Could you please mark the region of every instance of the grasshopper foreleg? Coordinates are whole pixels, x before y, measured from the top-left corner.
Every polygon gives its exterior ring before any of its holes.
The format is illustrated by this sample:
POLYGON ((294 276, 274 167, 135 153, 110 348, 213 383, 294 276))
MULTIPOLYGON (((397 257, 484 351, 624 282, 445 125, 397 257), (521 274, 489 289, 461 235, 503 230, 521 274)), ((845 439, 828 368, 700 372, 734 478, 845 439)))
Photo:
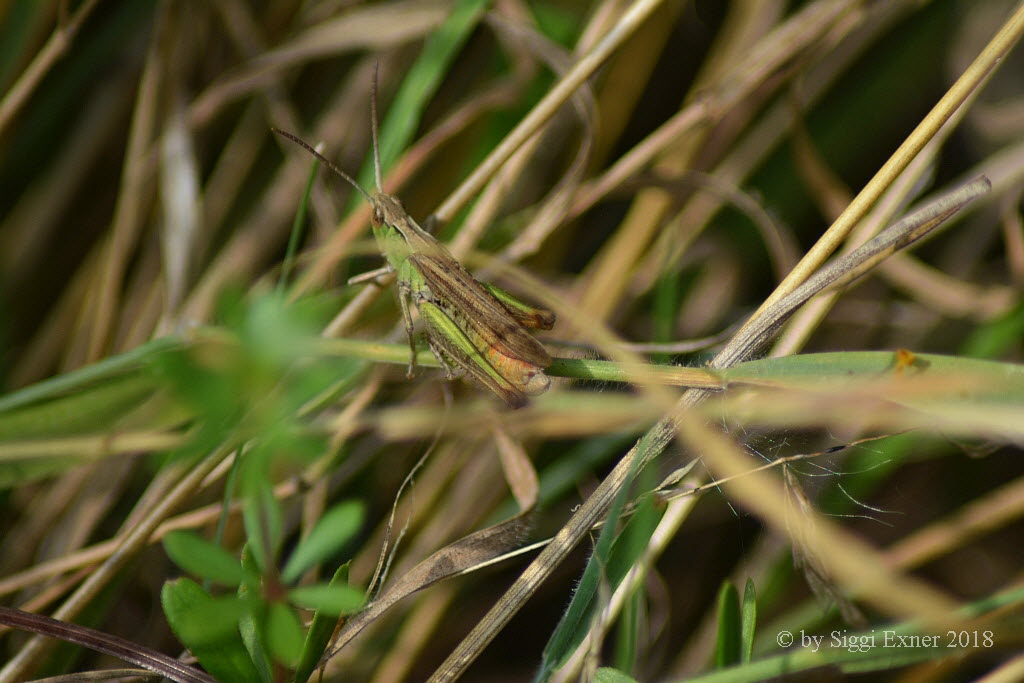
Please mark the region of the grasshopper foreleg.
POLYGON ((390 264, 386 264, 386 265, 376 269, 354 276, 348 279, 347 284, 354 285, 372 281, 376 283, 380 278, 395 271, 390 264))

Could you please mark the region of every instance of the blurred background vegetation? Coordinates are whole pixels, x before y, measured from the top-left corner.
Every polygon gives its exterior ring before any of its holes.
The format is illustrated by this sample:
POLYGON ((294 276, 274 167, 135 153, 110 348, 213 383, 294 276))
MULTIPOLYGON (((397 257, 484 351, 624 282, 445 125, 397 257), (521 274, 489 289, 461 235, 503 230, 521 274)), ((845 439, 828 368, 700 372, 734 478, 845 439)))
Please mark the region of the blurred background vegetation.
MULTIPOLYGON (((1010 0, 661 2, 522 151, 506 160, 473 204, 450 195, 578 60, 610 31, 623 30, 627 2, 397 0, 385 2, 269 0, 13 1, 0 7, 0 385, 9 396, 0 452, 0 586, 5 604, 49 615, 112 550, 109 541, 143 518, 213 534, 230 469, 212 465, 189 497, 157 519, 152 510, 203 452, 261 437, 314 433, 314 441, 273 441, 291 454, 260 469, 282 510, 282 544, 289 549, 335 501, 358 499, 367 511, 363 533, 322 575, 351 557, 350 581, 363 588, 371 581, 402 480, 430 453, 397 507, 391 579, 460 537, 538 504, 516 541, 548 539, 660 413, 627 384, 561 381, 521 412, 509 413, 481 390, 425 367, 406 381, 403 354, 391 358, 373 342, 402 342, 393 293, 345 281, 380 264, 361 197, 321 173, 304 205, 309 156, 270 134, 271 125, 297 133, 372 188, 369 162, 371 73, 378 64, 385 184, 419 221, 441 209, 439 236, 476 271, 528 299, 558 298, 593 323, 646 351, 651 361, 699 366, 760 303, 973 61, 1018 5, 1010 0), (269 304, 300 207, 308 207, 287 289, 289 310, 269 304), (316 335, 357 340, 358 352, 316 345, 316 335), (186 339, 180 358, 150 340, 186 339), (509 462, 532 463, 538 478, 515 473, 509 462), (509 263, 534 277, 509 275, 509 263)), ((986 171, 994 191, 913 253, 893 259, 840 296, 821 318, 786 330, 784 353, 898 349, 1020 363, 1022 353, 1024 52, 1014 49, 890 200, 890 215, 917 198, 986 171)), ((1021 573, 1022 451, 987 434, 918 433, 862 442, 879 431, 821 425, 780 430, 753 423, 729 428, 759 463, 797 454, 824 454, 786 472, 793 494, 876 547, 890 563, 969 603, 1012 586, 1021 573)), ((754 657, 776 653, 780 628, 853 629, 834 606, 840 592, 830 581, 794 565, 793 547, 721 488, 709 487, 664 544, 622 619, 591 652, 640 680, 678 678, 714 669, 720 587, 753 579, 759 602, 754 657)), ((428 588, 398 603, 351 642, 327 669, 338 680, 424 680, 529 561, 516 557, 428 588)), ((160 590, 179 571, 155 543, 142 546, 71 619, 175 656, 183 650, 160 610, 160 590)), ((593 547, 585 541, 471 667, 466 680, 527 680, 536 670, 593 547)), ((1000 630, 995 648, 969 648, 958 657, 892 668, 908 679, 964 680, 1005 664, 1024 632, 1000 630)), ((606 351, 585 326, 562 324, 541 336, 556 356, 590 358, 606 351)), ((112 666, 111 658, 68 648, 34 657, 35 675, 112 666)), ((247 539, 238 515, 225 513, 217 539, 235 553, 247 539)), ((685 447, 672 445, 648 488, 690 460, 685 447)), ((7 633, 0 661, 15 658, 27 638, 7 633)))

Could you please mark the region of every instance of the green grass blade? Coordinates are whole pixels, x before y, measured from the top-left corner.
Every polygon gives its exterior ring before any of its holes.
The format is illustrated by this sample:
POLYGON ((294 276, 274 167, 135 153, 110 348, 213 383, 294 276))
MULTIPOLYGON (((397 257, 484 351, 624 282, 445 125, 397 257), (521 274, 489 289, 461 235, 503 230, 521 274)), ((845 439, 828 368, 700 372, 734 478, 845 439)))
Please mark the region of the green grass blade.
POLYGON ((718 625, 715 652, 715 666, 720 669, 740 662, 741 630, 739 600, 737 592, 731 582, 725 581, 721 587, 718 597, 718 625))
MULTIPOLYGON (((480 19, 489 4, 488 0, 459 0, 453 7, 445 22, 428 37, 418 58, 408 70, 399 90, 390 104, 381 127, 380 152, 383 173, 409 145, 421 120, 424 109, 433 96, 455 57, 480 19)), ((374 183, 373 162, 371 158, 364 166, 359 176, 360 183, 365 187, 372 187, 374 183)))

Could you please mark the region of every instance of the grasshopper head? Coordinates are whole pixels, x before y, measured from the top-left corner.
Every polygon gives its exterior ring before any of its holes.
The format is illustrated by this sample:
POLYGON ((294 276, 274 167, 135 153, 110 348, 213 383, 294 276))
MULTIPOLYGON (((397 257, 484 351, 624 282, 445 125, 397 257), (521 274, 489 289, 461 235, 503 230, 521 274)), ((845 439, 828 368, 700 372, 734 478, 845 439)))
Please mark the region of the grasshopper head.
POLYGON ((375 192, 371 201, 373 208, 372 222, 376 228, 384 224, 395 227, 399 227, 408 218, 403 205, 397 198, 382 192, 375 192))

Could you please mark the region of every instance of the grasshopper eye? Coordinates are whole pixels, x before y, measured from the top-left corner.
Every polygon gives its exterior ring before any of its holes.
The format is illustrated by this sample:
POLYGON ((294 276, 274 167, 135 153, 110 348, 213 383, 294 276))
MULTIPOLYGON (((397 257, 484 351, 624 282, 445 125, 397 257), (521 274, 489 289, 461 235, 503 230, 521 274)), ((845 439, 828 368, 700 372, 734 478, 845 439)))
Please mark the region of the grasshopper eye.
POLYGON ((380 226, 383 222, 384 218, 383 213, 380 208, 374 207, 371 219, 374 226, 380 226))

